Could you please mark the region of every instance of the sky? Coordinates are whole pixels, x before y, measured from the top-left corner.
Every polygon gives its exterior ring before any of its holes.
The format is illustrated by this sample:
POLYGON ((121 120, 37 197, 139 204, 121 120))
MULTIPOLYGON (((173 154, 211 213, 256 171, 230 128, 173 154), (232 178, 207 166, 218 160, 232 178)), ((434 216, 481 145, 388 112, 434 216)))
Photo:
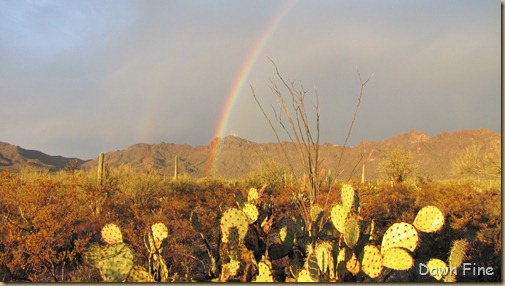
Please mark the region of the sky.
MULTIPOLYGON (((361 87, 358 70, 363 81, 373 75, 366 85, 348 144, 352 146, 364 141, 380 141, 415 129, 432 136, 442 133, 484 127, 501 133, 501 2, 494 0, 304 0, 292 1, 270 0, 245 1, 227 0, 112 0, 0 0, 0 141, 54 155, 92 159, 100 153, 125 149, 136 143, 158 144, 162 142, 207 146, 215 136, 235 135, 256 142, 276 142, 275 136, 254 99, 251 87, 270 118, 275 121, 273 110, 278 110, 278 100, 271 88, 273 82, 280 84, 270 57, 274 61, 283 77, 303 86, 306 91, 306 108, 312 120, 317 96, 319 104, 321 143, 343 144, 354 113, 361 87)), ((287 90, 282 89, 283 95, 289 98, 287 90)))

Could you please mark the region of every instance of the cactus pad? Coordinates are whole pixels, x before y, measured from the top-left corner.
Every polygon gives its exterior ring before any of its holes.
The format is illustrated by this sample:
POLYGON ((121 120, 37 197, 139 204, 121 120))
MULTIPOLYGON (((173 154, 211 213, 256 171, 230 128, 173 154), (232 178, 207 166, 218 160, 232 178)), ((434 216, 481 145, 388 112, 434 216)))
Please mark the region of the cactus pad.
POLYGON ((156 248, 158 249, 161 247, 162 241, 168 237, 168 229, 165 224, 160 222, 160 223, 153 224, 151 227, 151 229, 156 248))
POLYGON ((132 270, 130 272, 125 282, 155 282, 151 275, 142 267, 140 266, 134 266, 132 270))
POLYGON ((363 250, 362 267, 363 272, 367 275, 372 278, 377 278, 381 273, 383 268, 382 263, 383 258, 381 253, 377 246, 371 245, 366 245, 363 250))
POLYGON ((133 255, 131 249, 123 243, 116 243, 102 247, 95 245, 91 247, 85 254, 86 260, 92 265, 96 267, 100 270, 101 275, 105 282, 121 282, 125 280, 133 266, 133 255))
POLYGON ((396 247, 402 247, 407 249, 412 252, 416 249, 419 239, 418 234, 415 228, 411 224, 400 222, 401 223, 396 223, 387 229, 383 237, 381 251, 384 254, 386 250, 396 247))
POLYGON ((231 208, 224 212, 221 221, 222 241, 226 243, 228 241, 229 229, 232 227, 236 227, 238 231, 239 237, 241 241, 245 238, 248 228, 248 218, 244 212, 235 208, 231 208))
POLYGON ((430 232, 435 232, 441 229, 444 224, 444 217, 441 211, 437 207, 431 206, 426 206, 420 210, 416 216, 413 225, 419 230, 423 232, 432 233, 430 232))
POLYGON ((444 274, 448 274, 448 269, 446 263, 439 259, 434 258, 430 259, 426 265, 429 270, 430 275, 432 275, 435 279, 440 280, 446 275, 444 274))
POLYGON ((355 192, 352 186, 353 185, 345 184, 342 186, 341 193, 342 204, 343 208, 347 211, 350 211, 354 204, 355 196, 355 192))
POLYGON ((332 222, 335 227, 340 233, 344 233, 344 228, 347 217, 349 211, 345 209, 342 205, 338 204, 333 207, 331 211, 330 217, 332 222))
POLYGON ((454 241, 450 251, 449 258, 448 263, 449 261, 449 267, 457 267, 455 268, 461 267, 461 266, 463 262, 466 258, 466 254, 468 246, 468 242, 464 239, 460 239, 462 240, 456 240, 454 241))
POLYGON ((345 224, 344 229, 344 241, 349 248, 353 249, 357 242, 358 242, 360 234, 360 230, 359 226, 358 221, 354 219, 351 219, 345 224))
POLYGON ((322 218, 323 214, 324 211, 322 207, 316 204, 315 204, 311 206, 310 213, 312 221, 317 222, 322 218))
POLYGON ((104 242, 108 244, 112 244, 121 243, 123 242, 121 230, 120 229, 117 225, 111 223, 104 226, 101 231, 101 235, 104 242))
POLYGON ((395 247, 389 249, 383 253, 383 266, 396 270, 407 270, 411 268, 414 264, 414 260, 410 255, 408 251, 402 248, 395 247))
POLYGON ((353 275, 355 276, 360 272, 361 266, 359 260, 357 259, 355 254, 353 253, 351 258, 347 261, 346 265, 346 269, 353 275))
POLYGON ((334 272, 334 262, 332 254, 332 250, 333 248, 331 244, 327 241, 324 241, 320 243, 317 243, 315 250, 315 254, 317 258, 317 262, 320 270, 323 274, 324 273, 328 271, 331 273, 334 272))
POLYGON ((191 225, 195 231, 201 233, 202 231, 202 226, 200 222, 199 221, 198 214, 196 212, 192 212, 190 216, 190 219, 191 225))
POLYGON ((271 270, 268 264, 264 262, 259 262, 258 264, 259 274, 258 274, 253 282, 274 282, 271 272, 271 270))
POLYGON ((309 270, 303 269, 298 272, 297 281, 298 282, 317 282, 316 280, 312 279, 308 271, 309 270))
POLYGON ((253 223, 258 219, 259 213, 257 206, 253 204, 249 203, 245 203, 245 204, 242 210, 246 215, 248 224, 252 224, 253 223))
POLYGON ((248 203, 256 205, 258 204, 258 200, 259 196, 258 191, 256 188, 251 188, 248 193, 248 203))

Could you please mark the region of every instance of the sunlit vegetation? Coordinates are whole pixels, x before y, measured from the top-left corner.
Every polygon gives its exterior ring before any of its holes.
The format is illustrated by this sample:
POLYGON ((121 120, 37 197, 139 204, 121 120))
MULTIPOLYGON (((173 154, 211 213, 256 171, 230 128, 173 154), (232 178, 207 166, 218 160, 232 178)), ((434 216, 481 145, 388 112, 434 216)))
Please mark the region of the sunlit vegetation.
MULTIPOLYGON (((106 175, 102 185, 97 184, 96 170, 82 171, 73 166, 57 173, 0 172, 0 279, 4 281, 61 282, 103 282, 98 270, 87 262, 83 254, 91 244, 101 243, 100 230, 105 224, 114 223, 121 228, 124 241, 133 249, 135 265, 147 266, 148 256, 142 236, 152 224, 162 222, 169 228, 169 234, 161 256, 168 262, 169 281, 216 281, 211 272, 212 263, 200 234, 191 227, 190 217, 192 212, 198 213, 201 230, 211 248, 216 249, 221 239, 220 218, 227 209, 237 206, 237 191, 247 198, 247 191, 253 187, 258 189, 267 183, 264 200, 272 203, 274 215, 272 219, 273 226, 286 217, 297 218, 301 212, 293 198, 311 183, 294 177, 272 162, 267 162, 243 180, 226 180, 218 178, 195 179, 181 174, 177 180, 150 172, 140 172, 124 167, 105 171, 106 175)), ((446 258, 454 240, 464 239, 470 243, 466 261, 493 268, 495 275, 458 277, 458 281, 501 281, 501 184, 499 180, 470 178, 444 181, 410 177, 393 185, 388 181, 362 182, 356 178, 349 182, 359 195, 360 219, 365 226, 374 221, 376 237, 382 237, 389 226, 396 222, 412 222, 420 209, 427 205, 437 206, 445 216, 445 227, 436 233, 423 235, 420 247, 415 254, 415 260, 426 261, 433 257, 446 258)), ((318 205, 325 206, 324 213, 329 214, 332 206, 339 202, 339 192, 343 183, 325 176, 320 181, 318 205), (331 189, 332 195, 325 202, 331 189)), ((273 265, 273 279, 278 282, 287 280, 285 271, 275 259, 273 265)), ((258 268, 251 268, 254 272, 248 278, 256 277, 258 268)), ((413 281, 431 281, 414 276, 413 281)))

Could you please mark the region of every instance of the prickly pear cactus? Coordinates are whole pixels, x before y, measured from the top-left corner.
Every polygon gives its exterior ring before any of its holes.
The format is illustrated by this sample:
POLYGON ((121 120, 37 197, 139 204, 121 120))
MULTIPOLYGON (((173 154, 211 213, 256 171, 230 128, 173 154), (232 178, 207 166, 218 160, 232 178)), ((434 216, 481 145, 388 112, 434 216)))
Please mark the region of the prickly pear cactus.
POLYGON ((341 193, 342 204, 343 208, 347 211, 350 211, 351 209, 354 205, 355 196, 355 192, 352 186, 353 185, 345 184, 342 186, 341 193))
POLYGON ((310 213, 312 221, 317 222, 321 219, 324 213, 324 211, 322 207, 316 204, 315 204, 311 206, 310 213))
POLYGON ((305 269, 303 269, 298 272, 297 279, 296 281, 299 282, 317 282, 317 280, 314 280, 309 273, 309 271, 305 269))
POLYGON ((151 227, 151 229, 153 236, 156 248, 158 249, 161 247, 162 241, 168 237, 168 229, 165 224, 160 222, 160 223, 153 224, 151 227))
POLYGON ((432 275, 435 279, 440 280, 442 279, 444 275, 443 274, 447 268, 447 264, 443 261, 439 259, 433 258, 431 259, 430 259, 426 265, 429 270, 430 275, 432 275))
POLYGON ((461 267, 461 266, 466 258, 466 254, 468 246, 468 242, 464 239, 460 239, 462 240, 456 240, 454 241, 450 251, 448 262, 449 262, 449 267, 457 267, 455 268, 461 267))
POLYGON ((365 274, 372 278, 377 278, 381 273, 383 269, 382 261, 383 259, 382 255, 378 247, 374 245, 366 245, 363 250, 361 262, 362 260, 362 269, 365 274))
POLYGON ((143 267, 139 266, 134 266, 132 270, 130 272, 125 282, 155 282, 153 278, 143 267))
POLYGON ((432 233, 430 232, 435 232, 441 229, 444 224, 444 217, 441 211, 437 207, 431 206, 426 206, 421 209, 417 214, 413 224, 417 229, 423 232, 432 233))
POLYGON ((202 231, 202 226, 199 220, 198 215, 197 213, 193 211, 190 216, 190 221, 191 225, 196 232, 201 233, 202 231))
POLYGON ((245 238, 248 228, 248 218, 246 214, 241 210, 235 208, 231 208, 224 212, 221 219, 222 242, 226 243, 228 242, 229 230, 232 227, 236 227, 238 231, 239 237, 240 242, 245 238))
POLYGON ((104 242, 108 244, 112 244, 121 243, 123 242, 122 234, 120 228, 116 225, 111 223, 104 226, 101 231, 101 235, 104 242))
POLYGON ((412 252, 416 249, 418 244, 419 238, 418 234, 415 228, 410 224, 403 222, 393 224, 387 229, 383 237, 381 251, 384 254, 387 250, 391 248, 402 247, 407 249, 412 252))
POLYGON ((346 223, 344 227, 344 234, 343 232, 344 237, 344 241, 347 246, 352 249, 353 249, 357 242, 358 242, 360 234, 360 230, 358 222, 356 219, 351 219, 346 222, 346 223))
POLYGON ((258 269, 259 273, 258 274, 253 281, 254 282, 274 282, 271 271, 271 264, 268 260, 263 260, 258 263, 258 269))
POLYGON ((92 265, 96 267, 100 270, 101 275, 105 282, 123 282, 128 276, 130 271, 133 267, 133 255, 131 250, 125 243, 114 243, 116 244, 107 245, 103 247, 93 244, 85 254, 86 260, 92 265))
POLYGON ((346 268, 352 275, 356 276, 360 272, 361 266, 361 265, 354 252, 352 255, 350 259, 346 262, 346 268))
POLYGON ((330 216, 332 222, 334 226, 340 233, 344 233, 344 228, 348 213, 349 213, 342 205, 338 204, 332 208, 330 216))
POLYGON ((383 252, 383 266, 385 266, 395 270, 408 270, 413 266, 414 262, 413 258, 410 255, 408 251, 402 248, 394 247, 387 250, 383 252))
POLYGON ((317 262, 321 273, 326 273, 326 272, 330 273, 330 278, 333 278, 334 271, 334 261, 332 253, 333 247, 328 241, 324 241, 322 242, 317 242, 315 250, 315 254, 317 258, 317 262))
POLYGON ((259 212, 257 206, 250 203, 245 203, 245 204, 242 210, 245 213, 247 217, 247 223, 250 224, 254 223, 258 218, 259 214, 259 212))
POLYGON ((248 203, 256 205, 258 204, 258 200, 259 196, 258 191, 256 188, 251 188, 248 193, 248 203))

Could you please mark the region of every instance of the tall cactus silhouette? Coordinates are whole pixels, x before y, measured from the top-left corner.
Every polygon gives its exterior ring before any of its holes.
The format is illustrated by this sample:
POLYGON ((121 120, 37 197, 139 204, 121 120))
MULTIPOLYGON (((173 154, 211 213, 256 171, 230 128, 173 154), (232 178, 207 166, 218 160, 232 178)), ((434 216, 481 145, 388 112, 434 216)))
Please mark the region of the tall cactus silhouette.
POLYGON ((173 179, 176 180, 178 179, 178 156, 175 156, 174 163, 174 174, 173 179))
POLYGON ((100 153, 99 157, 98 166, 98 172, 97 177, 98 185, 103 185, 104 169, 104 153, 100 153))

